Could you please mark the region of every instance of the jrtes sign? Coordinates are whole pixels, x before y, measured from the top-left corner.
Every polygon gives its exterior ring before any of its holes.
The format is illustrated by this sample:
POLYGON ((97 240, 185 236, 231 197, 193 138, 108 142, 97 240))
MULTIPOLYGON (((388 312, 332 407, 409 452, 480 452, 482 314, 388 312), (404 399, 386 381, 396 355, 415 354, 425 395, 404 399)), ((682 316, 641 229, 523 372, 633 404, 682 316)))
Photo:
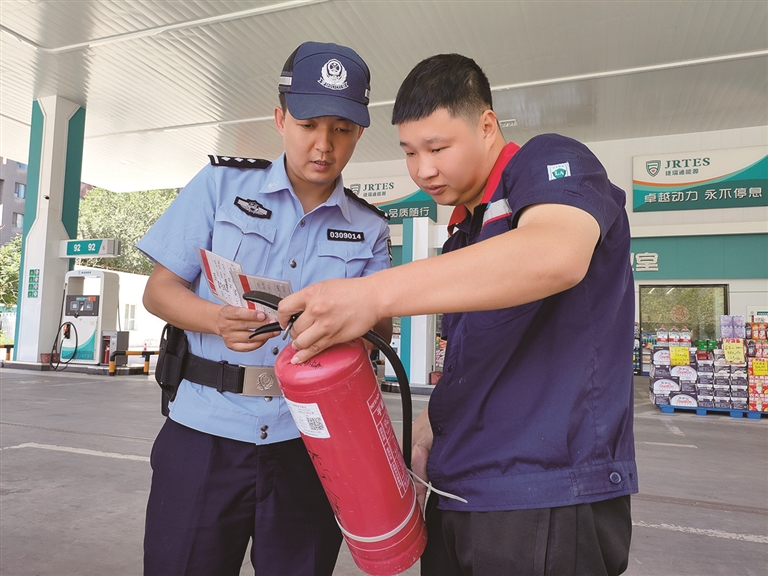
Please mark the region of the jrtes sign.
POLYGON ((414 191, 415 186, 412 180, 407 177, 394 177, 387 179, 374 179, 358 180, 349 184, 349 188, 357 195, 387 213, 390 217, 389 224, 401 224, 404 218, 428 217, 435 221, 437 217, 437 206, 435 201, 427 194, 421 190, 414 191))
POLYGON ((633 210, 637 212, 768 206, 768 146, 648 156, 637 156, 633 158, 633 210))

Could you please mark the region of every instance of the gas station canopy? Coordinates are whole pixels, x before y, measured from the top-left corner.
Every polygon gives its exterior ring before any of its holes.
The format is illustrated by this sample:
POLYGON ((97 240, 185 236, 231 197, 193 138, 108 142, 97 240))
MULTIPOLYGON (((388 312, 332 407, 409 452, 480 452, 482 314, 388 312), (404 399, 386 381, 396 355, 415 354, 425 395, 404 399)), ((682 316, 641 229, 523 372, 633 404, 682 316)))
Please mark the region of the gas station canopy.
POLYGON ((277 81, 283 62, 303 40, 331 41, 351 46, 363 56, 372 71, 371 123, 354 156, 355 163, 402 159, 396 131, 390 124, 391 106, 401 81, 416 62, 435 53, 458 52, 473 57, 486 70, 494 90, 494 106, 507 138, 521 144, 537 133, 558 132, 589 142, 768 125, 768 3, 755 1, 627 2, 592 1, 584 2, 296 0, 292 1, 96 0, 63 1, 5 0, 0 4, 0 155, 24 162, 28 155, 32 102, 56 94, 87 109, 82 180, 117 192, 182 186, 207 162, 206 154, 274 158, 283 150, 273 124, 273 108, 277 102, 277 81))

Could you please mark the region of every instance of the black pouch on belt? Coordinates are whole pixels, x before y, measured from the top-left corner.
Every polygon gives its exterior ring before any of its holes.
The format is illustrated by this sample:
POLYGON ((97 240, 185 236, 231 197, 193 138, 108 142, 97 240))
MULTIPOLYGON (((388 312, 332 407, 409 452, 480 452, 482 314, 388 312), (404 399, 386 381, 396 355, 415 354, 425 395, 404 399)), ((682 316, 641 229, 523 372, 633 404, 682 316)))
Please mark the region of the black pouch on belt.
POLYGON ((174 400, 179 386, 183 378, 183 370, 185 361, 188 354, 188 345, 185 331, 170 324, 166 324, 162 333, 159 348, 158 359, 155 372, 155 378, 163 391, 162 413, 167 416, 167 403, 174 400))

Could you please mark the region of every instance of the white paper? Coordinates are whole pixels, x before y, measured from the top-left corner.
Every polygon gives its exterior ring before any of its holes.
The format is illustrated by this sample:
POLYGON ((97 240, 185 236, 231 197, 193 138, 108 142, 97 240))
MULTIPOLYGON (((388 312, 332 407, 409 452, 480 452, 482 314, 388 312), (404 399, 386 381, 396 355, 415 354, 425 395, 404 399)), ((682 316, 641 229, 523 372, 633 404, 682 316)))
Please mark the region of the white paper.
POLYGON ((290 282, 277 280, 232 272, 232 277, 240 299, 250 308, 263 311, 266 315, 276 318, 277 314, 276 310, 260 304, 246 301, 243 297, 244 293, 250 291, 260 291, 283 298, 292 293, 290 282))
POLYGON ((199 254, 202 265, 202 270, 208 283, 211 293, 223 302, 234 306, 243 307, 244 303, 233 279, 233 273, 238 274, 242 272, 241 266, 237 263, 217 255, 205 249, 199 248, 199 254))
POLYGON ((243 297, 244 293, 250 291, 259 291, 283 298, 292 293, 290 281, 285 281, 244 274, 240 265, 236 262, 231 261, 202 248, 198 248, 203 272, 212 294, 225 303, 234 306, 243 307, 263 311, 268 317, 277 318, 277 312, 272 308, 252 302, 246 301, 243 297))

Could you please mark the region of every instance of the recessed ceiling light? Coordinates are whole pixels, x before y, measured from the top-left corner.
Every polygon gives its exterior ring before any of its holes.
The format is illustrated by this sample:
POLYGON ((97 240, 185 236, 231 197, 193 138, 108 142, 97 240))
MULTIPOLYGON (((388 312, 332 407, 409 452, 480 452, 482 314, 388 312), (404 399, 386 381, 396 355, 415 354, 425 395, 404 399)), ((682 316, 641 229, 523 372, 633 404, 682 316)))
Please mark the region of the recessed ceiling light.
POLYGON ((514 119, 510 119, 499 121, 500 128, 504 128, 513 127, 517 126, 517 120, 513 118, 514 119))

